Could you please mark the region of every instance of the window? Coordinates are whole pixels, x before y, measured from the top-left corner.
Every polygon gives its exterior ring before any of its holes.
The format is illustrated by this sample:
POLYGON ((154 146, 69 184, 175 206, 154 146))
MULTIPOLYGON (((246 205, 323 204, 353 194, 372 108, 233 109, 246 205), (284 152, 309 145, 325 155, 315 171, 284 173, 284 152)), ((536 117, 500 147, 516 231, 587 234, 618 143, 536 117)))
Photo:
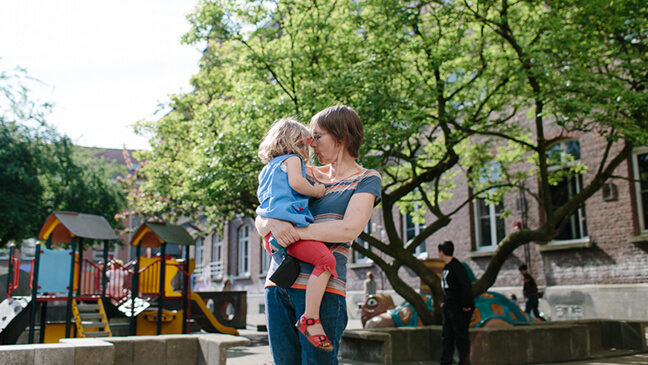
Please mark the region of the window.
POLYGON ((648 234, 648 147, 643 147, 635 150, 632 155, 634 174, 634 179, 639 181, 635 182, 636 199, 640 234, 648 234))
MULTIPOLYGON (((503 202, 495 203, 488 200, 491 194, 497 193, 496 188, 492 188, 478 195, 474 201, 475 237, 477 251, 492 251, 505 236, 505 223, 503 215, 504 207, 503 202)), ((502 172, 501 163, 492 160, 478 171, 479 185, 487 187, 495 182, 501 181, 502 172)))
POLYGON ((212 236, 212 254, 211 261, 214 262, 222 262, 222 254, 223 242, 219 233, 215 232, 214 232, 212 236))
MULTIPOLYGON (((580 145, 578 141, 572 140, 554 145, 548 152, 550 167, 550 172, 556 173, 567 172, 568 169, 580 162, 581 155, 580 150, 580 145)), ((557 184, 551 186, 551 194, 553 205, 553 209, 556 209, 564 204, 575 195, 581 191, 583 184, 582 174, 566 174, 558 174, 558 180, 557 184)), ((554 241, 570 241, 586 239, 588 235, 586 220, 585 207, 581 206, 578 210, 571 215, 565 218, 566 219, 558 224, 564 227, 554 241)))
POLYGON ((271 259, 271 255, 263 248, 262 242, 260 242, 259 245, 261 247, 260 251, 261 257, 261 264, 260 273, 263 274, 267 273, 267 272, 269 268, 271 259))
POLYGON ((244 225, 238 229, 238 275, 249 275, 250 271, 249 267, 250 249, 250 225, 244 225))
POLYGON ((195 263, 196 267, 203 267, 204 263, 204 247, 202 238, 198 238, 196 239, 195 248, 195 263))
MULTIPOLYGON (((418 235, 425 228, 425 224, 419 223, 414 222, 415 218, 413 217, 412 212, 407 212, 403 217, 403 229, 404 235, 403 240, 405 243, 408 242, 418 235)), ((426 253, 426 245, 424 241, 422 244, 417 247, 415 251, 415 255, 420 255, 426 253)), ((414 207, 414 211, 418 210, 418 204, 414 207)))
MULTIPOLYGON (((367 257, 359 252, 354 250, 353 262, 356 263, 368 263, 373 261, 367 257)), ((354 240, 359 244, 366 248, 370 249, 370 246, 368 242, 359 237, 354 240)), ((370 234, 372 233, 371 222, 368 222, 364 230, 365 233, 370 234)))
POLYGON ((504 208, 503 203, 493 204, 488 204, 487 200, 483 198, 477 198, 475 202, 475 217, 476 237, 477 249, 487 250, 494 249, 505 236, 505 224, 502 215, 504 208))
POLYGON ((194 248, 195 252, 194 256, 195 258, 195 268, 192 274, 193 282, 196 290, 204 290, 204 288, 199 287, 208 281, 208 274, 205 270, 204 263, 204 247, 202 238, 198 237, 196 241, 194 248))
POLYGON ((212 279, 218 280, 223 278, 223 242, 222 238, 218 232, 214 232, 212 235, 212 246, 211 257, 210 270, 212 279))

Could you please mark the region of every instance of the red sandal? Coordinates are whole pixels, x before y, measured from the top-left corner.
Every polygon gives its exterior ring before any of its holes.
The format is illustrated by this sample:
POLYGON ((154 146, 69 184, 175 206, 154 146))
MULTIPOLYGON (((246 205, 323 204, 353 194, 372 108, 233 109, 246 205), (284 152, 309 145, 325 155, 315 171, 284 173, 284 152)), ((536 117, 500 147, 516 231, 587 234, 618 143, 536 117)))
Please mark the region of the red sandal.
POLYGON ((332 344, 326 335, 310 335, 307 330, 307 327, 316 324, 321 323, 319 319, 306 318, 303 314, 296 324, 296 328, 307 338, 310 343, 318 349, 327 352, 331 352, 334 348, 332 344))

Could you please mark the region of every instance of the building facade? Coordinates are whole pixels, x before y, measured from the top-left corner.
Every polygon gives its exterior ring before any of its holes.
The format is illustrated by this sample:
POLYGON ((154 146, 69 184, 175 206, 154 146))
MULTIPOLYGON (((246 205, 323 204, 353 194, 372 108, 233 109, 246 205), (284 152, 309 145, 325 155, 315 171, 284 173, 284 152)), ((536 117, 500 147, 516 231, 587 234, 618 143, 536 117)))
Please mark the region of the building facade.
MULTIPOLYGON (((601 318, 648 320, 648 310, 644 304, 648 292, 648 183, 636 181, 648 177, 648 148, 636 148, 631 157, 616 169, 614 176, 569 219, 560 235, 550 243, 529 243, 519 248, 507 259, 492 289, 508 296, 511 292, 522 299, 522 280, 517 267, 524 262, 544 293, 542 310, 554 320, 601 318)), ((489 206, 484 199, 477 199, 457 213, 450 224, 429 238, 416 252, 419 258, 437 257, 436 244, 451 239, 456 245, 456 257, 468 263, 478 277, 485 270, 499 241, 514 230, 527 226, 532 228, 542 222, 541 210, 534 200, 521 192, 506 195, 503 203, 489 206), (502 214, 505 209, 511 210, 510 216, 502 214)), ((196 245, 194 283, 198 289, 218 290, 228 278, 236 290, 247 290, 249 300, 248 313, 255 315, 263 314, 263 287, 270 257, 263 249, 252 218, 239 218, 227 223, 222 234, 212 233, 196 245)), ((352 250, 350 254, 347 289, 347 299, 351 316, 356 318, 362 300, 363 282, 368 271, 373 271, 380 291, 395 294, 381 271, 370 259, 352 250)), ((571 135, 554 146, 553 152, 571 155, 571 163, 581 162, 586 166, 597 166, 605 141, 596 134, 571 135)), ((552 199, 558 202, 575 194, 591 180, 593 173, 586 172, 552 187, 552 199)), ((396 213, 400 220, 400 235, 405 242, 421 231, 426 225, 413 223, 411 215, 396 213)), ((376 209, 365 231, 377 238, 385 238, 380 210, 376 209)), ((452 200, 466 199, 470 193, 465 177, 458 174, 452 200)), ((402 269, 402 277, 416 289, 420 281, 406 269, 402 269)), ((526 186, 532 191, 537 191, 537 183, 529 179, 526 186)), ((360 244, 368 244, 358 238, 360 244)))
MULTIPOLYGON (((542 309, 553 320, 589 318, 604 318, 648 320, 648 311, 644 303, 648 295, 648 183, 637 180, 648 180, 648 147, 635 148, 630 158, 618 167, 614 174, 617 178, 611 179, 571 217, 558 238, 546 244, 530 243, 519 248, 508 258, 491 290, 507 295, 513 293, 522 299, 522 280, 517 268, 524 262, 544 293, 542 309)), ((232 284, 232 289, 248 291, 248 321, 263 323, 263 288, 271 257, 263 249, 251 217, 241 217, 225 223, 223 231, 198 234, 188 222, 183 222, 198 240, 191 253, 196 263, 193 279, 194 291, 220 291, 228 279, 232 284)), ((511 193, 498 205, 488 205, 484 199, 478 199, 458 212, 449 225, 426 240, 415 252, 420 259, 437 256, 437 243, 451 239, 456 245, 456 256, 469 265, 478 277, 485 270, 499 241, 515 229, 538 226, 542 221, 541 209, 528 194, 511 193), (510 215, 502 214, 508 208, 510 215)), ((350 317, 359 317, 358 308, 363 299, 363 282, 368 271, 374 272, 379 291, 393 294, 396 303, 402 301, 393 290, 380 269, 368 258, 351 249, 350 255, 347 288, 347 299, 350 317)), ((570 155, 573 163, 580 162, 591 168, 599 163, 605 142, 599 135, 592 133, 567 136, 555 145, 553 151, 570 155)), ((558 202, 576 193, 591 180, 593 173, 585 172, 552 188, 552 198, 558 202)), ((413 222, 411 215, 394 212, 397 218, 400 237, 406 242, 419 233, 426 225, 413 222)), ((386 238, 380 208, 375 208, 374 215, 364 231, 380 239, 386 238)), ((451 203, 468 198, 470 190, 464 176, 457 174, 451 203)), ((126 262, 133 258, 134 251, 126 246, 116 246, 110 255, 126 262)), ((401 269, 402 277, 410 285, 418 289, 419 279, 406 269, 401 269)), ((529 179, 525 182, 530 191, 537 191, 537 181, 529 179)), ((358 239, 358 243, 368 246, 365 241, 358 239)), ((135 220, 130 226, 140 225, 135 220)), ((433 219, 429 215, 426 224, 433 219)), ((122 237, 125 243, 129 237, 122 237)))

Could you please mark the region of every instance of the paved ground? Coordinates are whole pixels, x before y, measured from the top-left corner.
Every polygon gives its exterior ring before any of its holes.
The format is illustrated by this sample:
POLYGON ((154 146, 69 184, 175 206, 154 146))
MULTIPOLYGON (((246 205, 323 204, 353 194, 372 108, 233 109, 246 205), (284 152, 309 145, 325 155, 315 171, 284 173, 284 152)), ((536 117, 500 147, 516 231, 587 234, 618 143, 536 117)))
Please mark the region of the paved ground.
POLYGON ((609 357, 597 359, 581 361, 555 364, 558 365, 605 365, 628 364, 648 364, 648 353, 641 354, 637 354, 624 356, 614 356, 614 354, 609 354, 615 357, 609 357))
MULTIPOLYGON (((251 325, 248 329, 240 330, 241 336, 248 338, 252 341, 251 346, 230 348, 228 351, 228 356, 227 365, 268 365, 273 364, 267 339, 267 333, 257 331, 255 326, 251 325)), ((601 354, 604 358, 573 362, 561 363, 555 363, 552 365, 608 365, 631 364, 648 364, 648 353, 640 354, 630 354, 619 351, 612 351, 601 354)), ((372 363, 352 361, 340 359, 340 365, 370 365, 372 363)), ((361 324, 359 320, 351 320, 347 328, 352 329, 357 328, 361 328, 361 324)), ((437 365, 437 362, 415 362, 401 365, 437 365)), ((472 364, 478 365, 476 362, 472 364)))

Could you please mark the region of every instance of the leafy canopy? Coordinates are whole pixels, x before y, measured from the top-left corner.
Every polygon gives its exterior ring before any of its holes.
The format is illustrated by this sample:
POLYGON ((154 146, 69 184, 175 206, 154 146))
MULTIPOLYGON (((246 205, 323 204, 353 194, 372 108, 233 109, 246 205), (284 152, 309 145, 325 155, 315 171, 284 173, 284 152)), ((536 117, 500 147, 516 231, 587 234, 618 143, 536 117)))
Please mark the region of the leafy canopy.
POLYGON ((186 43, 207 43, 199 73, 191 79, 195 91, 171 97, 172 112, 157 122, 141 122, 139 128, 153 136, 153 150, 145 154, 146 163, 135 200, 141 212, 162 218, 206 215, 211 224, 240 215, 254 215, 256 181, 261 165, 255 155, 259 142, 272 121, 290 115, 305 122, 318 111, 337 102, 353 106, 364 120, 366 136, 359 161, 366 167, 379 169, 383 177, 383 238, 361 235, 373 249, 354 244, 354 249, 372 259, 386 274, 393 288, 414 306, 425 324, 433 321, 419 295, 399 275, 399 268, 408 267, 432 288, 436 304, 440 302, 439 280, 414 254, 416 248, 450 223, 454 215, 468 206, 474 198, 487 196, 488 203, 498 203, 508 193, 521 191, 533 199, 544 217, 535 226, 512 232, 501 241, 486 270, 472 288, 476 295, 491 286, 506 259, 517 247, 528 242, 548 242, 559 234, 561 223, 597 191, 627 157, 633 146, 647 143, 646 108, 647 5, 638 0, 470 1, 459 0, 418 2, 391 0, 363 1, 203 1, 189 18, 194 28, 183 38, 186 43), (585 133, 599 135, 604 147, 597 165, 572 164, 563 156, 567 169, 556 168, 552 147, 565 138, 577 138, 585 133), (581 192, 559 206, 552 204, 551 185, 586 171, 593 175, 581 192), (416 237, 404 243, 397 211, 414 213, 416 222, 429 222, 416 237), (469 189, 459 189, 460 181, 467 181, 469 189))

